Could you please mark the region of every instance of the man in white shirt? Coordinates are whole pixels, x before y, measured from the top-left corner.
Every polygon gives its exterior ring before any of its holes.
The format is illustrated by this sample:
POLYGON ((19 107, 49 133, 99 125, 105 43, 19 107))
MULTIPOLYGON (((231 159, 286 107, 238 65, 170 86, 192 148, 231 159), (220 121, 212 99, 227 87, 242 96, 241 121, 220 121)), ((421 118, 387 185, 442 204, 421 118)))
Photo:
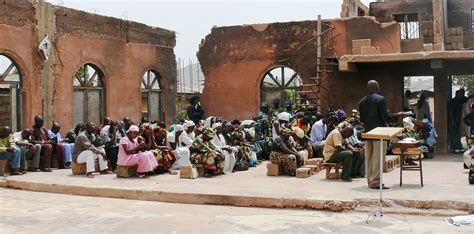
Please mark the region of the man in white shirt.
POLYGON ((322 147, 323 148, 325 143, 326 137, 328 134, 328 126, 334 124, 334 120, 332 119, 330 115, 327 115, 315 123, 313 125, 311 130, 310 137, 311 143, 313 147, 313 151, 314 151, 316 155, 321 155, 322 151, 322 147))
POLYGON ((20 167, 22 171, 32 171, 36 172, 40 171, 39 166, 40 162, 41 148, 41 144, 34 144, 30 143, 32 131, 31 129, 26 129, 22 131, 12 134, 12 138, 16 145, 20 148, 21 152, 20 167), (28 169, 27 160, 32 160, 30 167, 28 169))

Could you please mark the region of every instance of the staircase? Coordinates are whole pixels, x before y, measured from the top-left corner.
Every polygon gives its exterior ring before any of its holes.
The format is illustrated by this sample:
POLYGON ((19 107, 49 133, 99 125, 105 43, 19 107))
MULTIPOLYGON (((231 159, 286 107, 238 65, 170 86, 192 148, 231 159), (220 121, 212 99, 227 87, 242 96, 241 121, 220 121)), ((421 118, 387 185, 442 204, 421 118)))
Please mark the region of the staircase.
POLYGON ((337 61, 337 57, 334 52, 333 43, 333 33, 334 27, 327 25, 328 29, 320 33, 303 44, 298 48, 293 57, 295 57, 301 49, 318 50, 314 66, 316 70, 316 76, 312 76, 308 74, 304 74, 304 72, 298 71, 301 75, 298 78, 301 85, 296 89, 297 99, 296 97, 297 103, 301 103, 301 101, 306 101, 306 107, 312 107, 321 112, 327 111, 327 107, 321 107, 321 100, 328 97, 323 97, 322 94, 328 91, 326 87, 322 86, 322 84, 330 75, 338 64, 337 61), (321 51, 324 48, 324 54, 330 54, 334 57, 323 57, 321 51), (318 41, 315 47, 311 42, 318 41), (311 44, 313 48, 308 48, 311 44))

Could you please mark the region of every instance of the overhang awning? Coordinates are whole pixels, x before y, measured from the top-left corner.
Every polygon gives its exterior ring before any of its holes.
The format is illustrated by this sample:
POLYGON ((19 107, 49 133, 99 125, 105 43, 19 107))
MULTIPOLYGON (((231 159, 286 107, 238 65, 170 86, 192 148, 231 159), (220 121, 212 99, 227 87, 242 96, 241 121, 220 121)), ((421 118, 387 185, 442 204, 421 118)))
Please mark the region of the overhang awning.
POLYGON ((378 54, 364 55, 344 55, 339 58, 339 70, 349 72, 357 72, 355 64, 360 63, 379 63, 402 62, 422 61, 439 60, 463 60, 474 59, 474 50, 469 50, 467 51, 429 51, 409 53, 378 54))

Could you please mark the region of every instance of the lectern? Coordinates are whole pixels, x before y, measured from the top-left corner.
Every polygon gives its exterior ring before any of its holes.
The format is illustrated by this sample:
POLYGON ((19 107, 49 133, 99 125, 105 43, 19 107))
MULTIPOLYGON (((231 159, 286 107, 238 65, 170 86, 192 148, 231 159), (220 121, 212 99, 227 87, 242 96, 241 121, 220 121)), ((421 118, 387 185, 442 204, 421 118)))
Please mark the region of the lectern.
POLYGON ((380 140, 380 178, 379 189, 380 195, 378 204, 373 207, 367 220, 367 223, 371 215, 372 216, 376 217, 379 216, 383 216, 382 207, 382 201, 383 179, 383 165, 384 161, 383 142, 385 140, 390 140, 390 138, 399 134, 405 129, 403 128, 380 127, 379 127, 361 135, 362 138, 368 140, 380 140))

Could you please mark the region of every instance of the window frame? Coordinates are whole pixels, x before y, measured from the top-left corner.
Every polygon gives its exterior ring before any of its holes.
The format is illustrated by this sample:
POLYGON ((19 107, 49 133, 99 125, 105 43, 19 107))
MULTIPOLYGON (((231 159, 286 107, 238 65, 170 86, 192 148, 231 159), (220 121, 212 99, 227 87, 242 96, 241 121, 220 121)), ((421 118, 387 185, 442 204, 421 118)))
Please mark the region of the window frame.
POLYGON ((420 16, 418 12, 402 12, 398 13, 393 13, 392 16, 393 21, 397 22, 399 24, 400 28, 400 39, 403 40, 416 40, 421 39, 421 31, 420 16), (412 27, 410 23, 415 23, 415 28, 417 28, 417 33, 409 34, 409 28, 411 28, 412 27), (410 21, 408 20, 410 15, 415 15, 416 17, 416 21, 410 21), (403 15, 404 17, 404 21, 399 21, 397 20, 397 16, 401 16, 403 15), (416 37, 410 37, 410 35, 416 35, 416 37), (402 25, 404 25, 404 30, 402 30, 402 25))

